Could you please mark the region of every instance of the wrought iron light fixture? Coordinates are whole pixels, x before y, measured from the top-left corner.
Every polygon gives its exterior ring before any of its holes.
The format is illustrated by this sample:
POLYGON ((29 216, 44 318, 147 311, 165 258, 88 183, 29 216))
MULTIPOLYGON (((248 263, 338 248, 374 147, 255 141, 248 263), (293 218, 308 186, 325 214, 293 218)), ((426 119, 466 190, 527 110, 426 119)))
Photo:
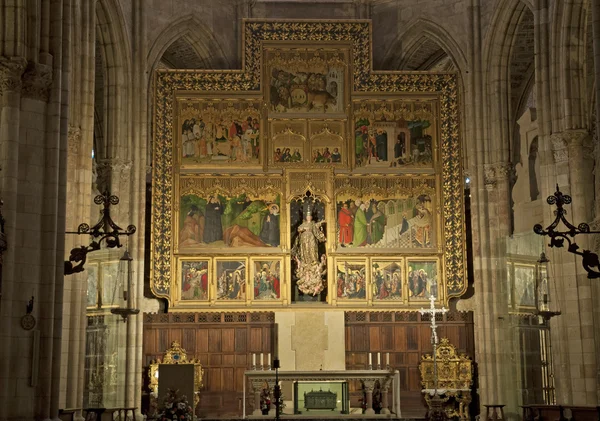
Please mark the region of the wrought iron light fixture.
POLYGON ((69 260, 65 262, 64 274, 67 275, 82 272, 86 261, 87 254, 94 251, 100 250, 103 242, 107 248, 116 248, 122 246, 120 239, 121 236, 130 236, 136 232, 136 227, 130 224, 125 231, 117 225, 112 219, 110 215, 110 206, 119 204, 119 199, 117 196, 105 192, 97 196, 93 199, 95 204, 105 206, 101 211, 101 219, 92 227, 85 223, 80 224, 76 232, 67 232, 67 234, 75 234, 79 235, 86 234, 92 237, 91 243, 87 246, 83 246, 71 249, 69 260))
POLYGON ((133 260, 127 249, 124 253, 120 259, 120 263, 122 264, 126 279, 126 288, 123 292, 123 298, 126 303, 126 307, 121 307, 111 308, 111 313, 121 316, 123 318, 123 322, 127 322, 129 316, 138 314, 140 310, 132 307, 132 297, 131 290, 132 286, 131 277, 131 261, 133 260))
POLYGON ((548 271, 546 266, 549 261, 544 252, 542 252, 537 262, 539 262, 536 286, 537 293, 536 314, 547 321, 556 316, 562 315, 560 310, 552 311, 550 308, 550 291, 548 279, 548 271))
POLYGON ((581 234, 600 234, 600 231, 591 231, 588 223, 581 223, 576 227, 567 220, 565 216, 567 212, 564 206, 569 204, 573 201, 569 195, 562 195, 557 184, 556 192, 546 200, 549 205, 556 205, 555 219, 548 227, 544 229, 541 224, 536 224, 533 229, 536 234, 550 237, 549 247, 563 248, 565 239, 568 244, 567 250, 571 253, 579 255, 583 257, 582 267, 588 272, 588 278, 593 279, 600 278, 600 263, 598 255, 589 250, 580 251, 578 246, 574 241, 575 236, 581 234), (561 221, 568 228, 567 232, 555 230, 561 221))

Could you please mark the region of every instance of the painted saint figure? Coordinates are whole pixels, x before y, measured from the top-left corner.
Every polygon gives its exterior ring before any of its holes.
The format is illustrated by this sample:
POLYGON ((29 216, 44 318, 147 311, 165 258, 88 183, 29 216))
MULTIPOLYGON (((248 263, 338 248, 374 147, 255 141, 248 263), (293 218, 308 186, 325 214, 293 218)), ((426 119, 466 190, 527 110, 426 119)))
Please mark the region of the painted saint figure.
POLYGON ((365 212, 366 208, 365 204, 361 200, 357 200, 355 204, 356 208, 354 223, 354 230, 353 245, 357 247, 365 245, 367 240, 367 225, 368 223, 365 212))
POLYGON ((182 229, 180 232, 179 241, 179 245, 182 246, 194 245, 202 242, 203 238, 205 222, 205 217, 196 205, 192 205, 184 220, 182 229))
POLYGON ((342 208, 338 213, 339 235, 339 243, 343 246, 352 243, 353 239, 353 222, 354 216, 348 207, 348 203, 343 203, 342 208))
POLYGON ((273 203, 269 207, 269 213, 265 216, 260 236, 261 241, 266 244, 277 248, 280 244, 279 206, 273 203))
POLYGON ((205 243, 211 243, 216 241, 223 240, 223 233, 221 217, 224 211, 223 207, 216 196, 210 196, 205 210, 205 225, 203 238, 205 243))

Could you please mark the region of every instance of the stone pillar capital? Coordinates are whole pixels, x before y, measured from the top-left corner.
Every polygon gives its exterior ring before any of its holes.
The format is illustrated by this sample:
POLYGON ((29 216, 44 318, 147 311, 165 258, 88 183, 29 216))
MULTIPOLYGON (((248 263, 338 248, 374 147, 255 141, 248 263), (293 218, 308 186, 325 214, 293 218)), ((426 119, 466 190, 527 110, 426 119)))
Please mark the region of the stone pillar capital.
POLYGON ((26 66, 27 62, 23 57, 12 57, 0 56, 0 96, 6 92, 20 92, 22 87, 22 76, 26 66))
POLYGON ((52 78, 53 74, 52 67, 47 65, 30 62, 27 67, 22 77, 22 96, 28 98, 45 102, 47 102, 49 98, 49 94, 52 83, 52 78))
POLYGON ((252 379, 251 381, 252 387, 254 392, 260 392, 263 388, 265 381, 261 379, 252 379))
POLYGON ((365 378, 367 379, 363 379, 362 381, 367 392, 373 392, 374 387, 377 379, 373 379, 365 378))
POLYGON ((589 155, 590 157, 593 150, 594 143, 592 138, 587 130, 577 129, 570 129, 550 135, 550 139, 554 161, 556 164, 566 162, 571 158, 575 158, 577 157, 584 158, 589 155))
POLYGON ((75 157, 79 155, 79 153, 81 142, 81 128, 69 125, 68 132, 68 148, 69 156, 75 157))
POLYGON ((498 163, 484 164, 484 184, 486 189, 490 190, 496 187, 498 182, 505 180, 507 181, 512 174, 514 170, 514 168, 512 164, 508 162, 496 162, 498 163))
POLYGON ((110 187, 109 182, 113 185, 124 185, 129 179, 132 166, 132 162, 128 160, 124 160, 119 158, 110 158, 108 159, 98 159, 96 168, 97 172, 97 182, 98 190, 103 191, 110 187))

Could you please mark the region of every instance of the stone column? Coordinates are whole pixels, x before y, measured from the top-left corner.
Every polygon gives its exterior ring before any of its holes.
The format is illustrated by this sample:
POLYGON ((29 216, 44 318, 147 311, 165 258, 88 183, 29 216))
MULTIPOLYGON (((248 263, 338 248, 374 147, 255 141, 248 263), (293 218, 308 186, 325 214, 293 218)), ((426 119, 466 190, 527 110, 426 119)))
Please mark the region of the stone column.
POLYGON ((275 416, 275 407, 276 409, 275 402, 274 389, 275 383, 274 379, 272 380, 267 380, 270 396, 271 396, 269 408, 269 416, 275 416))
MULTIPOLYGON (((549 255, 551 261, 550 280, 555 283, 558 294, 555 300, 564 315, 551 319, 551 333, 553 340, 553 354, 557 400, 561 404, 584 405, 595 405, 597 401, 598 354, 594 338, 598 328, 594 320, 593 287, 582 267, 580 257, 569 253, 566 248, 550 250, 549 255)), ((554 165, 547 165, 546 177, 554 179, 563 193, 572 196, 572 205, 567 207, 567 220, 577 226, 580 222, 590 222, 593 204, 589 193, 593 188, 591 141, 587 132, 583 130, 569 130, 559 133, 555 133, 550 136, 552 148, 549 155, 554 165)), ((554 220, 554 207, 546 205, 544 227, 554 220)), ((581 248, 588 248, 588 237, 579 235, 576 240, 581 248)), ((561 224, 557 229, 562 230, 568 229, 561 224)), ((547 195, 554 193, 555 185, 553 190, 548 189, 547 195)))
POLYGON ((251 380, 254 394, 254 410, 252 414, 253 416, 258 415, 262 415, 261 406, 261 394, 263 383, 263 381, 259 380, 251 380))
POLYGON ((389 395, 388 397, 389 389, 391 384, 391 380, 390 378, 383 380, 382 391, 382 405, 381 414, 390 414, 391 412, 389 408, 389 395))
POLYGON ((363 382, 365 388, 367 400, 366 405, 367 407, 365 411, 365 415, 374 415, 375 413, 374 409, 373 408, 373 392, 375 383, 375 379, 364 379, 363 382))
POLYGON ((15 300, 14 294, 16 289, 15 244, 16 237, 19 152, 21 83, 21 77, 26 65, 25 59, 17 57, 8 57, 0 56, 0 168, 2 168, 0 189, 4 202, 5 233, 7 240, 13 244, 4 254, 3 273, 2 299, 0 303, 0 420, 6 420, 9 415, 9 408, 14 399, 17 379, 12 372, 14 360, 11 360, 16 346, 16 336, 22 336, 21 331, 18 335, 12 331, 18 329, 18 317, 20 300, 15 300))

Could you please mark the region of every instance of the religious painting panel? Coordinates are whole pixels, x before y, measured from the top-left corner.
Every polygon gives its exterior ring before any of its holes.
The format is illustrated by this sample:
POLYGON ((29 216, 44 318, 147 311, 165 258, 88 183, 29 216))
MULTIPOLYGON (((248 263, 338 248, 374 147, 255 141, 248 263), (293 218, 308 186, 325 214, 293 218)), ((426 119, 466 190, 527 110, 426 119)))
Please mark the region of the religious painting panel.
POLYGON ((260 102, 242 99, 236 100, 181 99, 179 103, 178 134, 179 138, 177 155, 182 169, 189 169, 209 167, 220 167, 227 166, 232 168, 257 166, 261 163, 260 154, 261 135, 260 120, 260 102))
POLYGON ((286 49, 266 48, 264 52, 267 83, 265 87, 270 116, 297 115, 314 115, 323 114, 327 115, 344 114, 346 98, 346 72, 348 60, 348 50, 337 48, 295 48, 286 49))
POLYGON ((216 271, 216 301, 245 301, 247 294, 247 263, 246 259, 237 259, 215 258, 216 271))
POLYGON ((281 243, 280 232, 280 206, 282 181, 263 177, 246 178, 242 177, 205 177, 192 176, 180 178, 180 195, 177 230, 178 234, 178 252, 190 253, 200 250, 212 249, 279 248, 281 243))
POLYGON ((281 289, 283 269, 283 260, 280 258, 264 257, 266 258, 251 258, 250 263, 250 278, 252 282, 252 289, 253 299, 259 301, 277 301, 282 299, 282 293, 281 289))
POLYGON ((289 167, 299 166, 307 162, 307 154, 306 122, 303 120, 286 120, 284 121, 275 121, 271 122, 271 142, 270 155, 268 161, 270 165, 278 167, 284 166, 289 167))
POLYGON ((439 293, 438 286, 441 279, 439 266, 437 260, 413 259, 407 259, 407 279, 409 302, 420 301, 428 301, 432 295, 439 300, 439 293))
POLYGON ((438 205, 435 193, 435 177, 421 178, 396 177, 398 178, 356 178, 338 179, 336 187, 337 244, 339 250, 361 248, 359 249, 395 250, 399 249, 420 250, 433 249, 437 247, 436 235, 438 222, 435 217, 438 205))
POLYGON ((375 170, 383 171, 388 170, 397 171, 406 168, 432 169, 436 161, 435 157, 436 145, 436 117, 437 107, 433 101, 423 102, 389 101, 361 101, 354 103, 354 137, 355 167, 367 169, 371 172, 375 170))
POLYGON ((87 275, 87 307, 98 307, 98 265, 93 263, 89 263, 86 265, 87 275))
POLYGON ((119 279, 119 261, 102 262, 100 267, 101 269, 100 277, 101 283, 100 282, 102 306, 108 306, 119 305, 123 292, 123 279, 119 279))
POLYGON ((374 303, 397 303, 403 300, 403 288, 404 282, 403 269, 404 261, 400 258, 391 260, 383 259, 372 259, 371 264, 371 294, 374 303))
POLYGON ((312 121, 309 123, 311 156, 310 164, 321 165, 327 165, 340 166, 346 164, 346 152, 344 134, 345 121, 312 121))
POLYGON ((202 301, 207 302, 210 298, 210 281, 212 278, 211 258, 181 258, 179 262, 178 268, 180 284, 179 298, 183 301, 202 301))
POLYGON ((366 259, 350 258, 336 258, 334 267, 335 279, 333 286, 335 291, 338 302, 346 300, 367 300, 367 263, 366 259))
POLYGON ((514 297, 516 309, 535 309, 535 303, 536 293, 535 288, 535 279, 536 269, 535 265, 524 265, 514 263, 514 297))

